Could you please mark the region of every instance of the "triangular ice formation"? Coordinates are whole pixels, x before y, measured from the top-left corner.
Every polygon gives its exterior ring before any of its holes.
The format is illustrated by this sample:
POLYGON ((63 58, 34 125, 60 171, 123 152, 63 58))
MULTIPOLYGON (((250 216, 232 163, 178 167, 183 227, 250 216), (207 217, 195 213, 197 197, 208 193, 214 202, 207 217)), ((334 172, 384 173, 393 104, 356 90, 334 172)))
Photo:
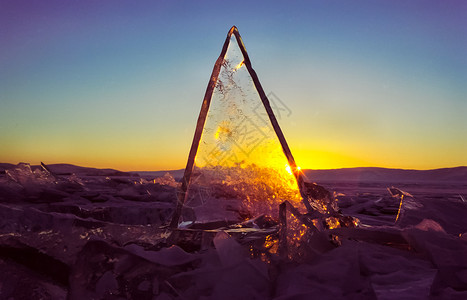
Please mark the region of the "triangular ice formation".
POLYGON ((236 26, 231 28, 220 56, 215 65, 202 106, 179 197, 179 202, 171 225, 175 227, 181 221, 228 221, 237 222, 263 214, 278 217, 278 205, 286 200, 300 208, 302 199, 297 181, 301 183, 301 177, 266 96, 253 69, 236 26))

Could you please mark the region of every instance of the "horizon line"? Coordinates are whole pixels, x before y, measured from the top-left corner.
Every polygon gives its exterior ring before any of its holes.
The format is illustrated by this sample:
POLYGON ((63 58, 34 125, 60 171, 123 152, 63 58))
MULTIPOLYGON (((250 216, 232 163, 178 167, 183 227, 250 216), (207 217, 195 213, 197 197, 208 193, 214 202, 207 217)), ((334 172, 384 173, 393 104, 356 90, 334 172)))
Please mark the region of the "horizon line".
MULTIPOLYGON (((425 171, 445 169, 451 169, 458 168, 467 167, 467 165, 459 165, 457 166, 451 166, 441 167, 422 169, 411 168, 393 167, 369 166, 344 167, 334 168, 302 168, 302 170, 310 170, 317 171, 351 169, 362 169, 366 168, 381 169, 405 170, 408 171, 412 170, 419 171, 425 171)), ((67 163, 61 162, 63 163, 43 163, 49 165, 70 165, 78 167, 98 169, 110 169, 118 171, 127 172, 164 172, 184 170, 186 168, 175 168, 171 169, 163 168, 165 169, 143 170, 127 170, 119 169, 112 167, 99 167, 80 165, 75 164, 71 163, 67 163)), ((32 164, 28 162, 20 162, 16 163, 6 162, 0 162, 0 164, 5 164, 16 165, 20 163, 27 163, 33 166, 38 166, 41 164, 32 164)))

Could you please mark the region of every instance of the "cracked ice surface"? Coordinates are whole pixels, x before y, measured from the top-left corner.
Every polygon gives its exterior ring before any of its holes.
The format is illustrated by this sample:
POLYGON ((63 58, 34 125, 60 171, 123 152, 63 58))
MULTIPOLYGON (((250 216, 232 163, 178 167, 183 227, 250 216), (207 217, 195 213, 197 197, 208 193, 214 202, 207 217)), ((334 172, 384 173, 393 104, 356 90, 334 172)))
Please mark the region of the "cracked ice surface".
POLYGON ((299 246, 309 254, 296 261, 283 260, 277 254, 252 255, 257 245, 251 242, 255 236, 247 236, 245 229, 214 230, 202 232, 194 230, 178 231, 179 238, 185 242, 169 246, 170 231, 161 226, 169 221, 175 201, 178 183, 169 175, 156 179, 132 174, 98 170, 66 169, 62 166, 50 166, 51 174, 37 167, 23 165, 11 167, 0 176, 0 299, 174 299, 308 299, 313 297, 321 299, 459 299, 467 298, 467 205, 459 195, 467 196, 467 185, 461 183, 431 184, 425 183, 397 185, 406 194, 402 200, 387 191, 394 183, 368 182, 339 182, 321 183, 327 188, 337 192, 338 203, 344 214, 360 218, 362 226, 355 228, 337 228, 326 232, 340 236, 341 245, 318 251, 312 240, 302 240, 299 246), (396 223, 399 205, 404 211, 396 223), (191 247, 196 239, 202 242, 197 248, 191 247))

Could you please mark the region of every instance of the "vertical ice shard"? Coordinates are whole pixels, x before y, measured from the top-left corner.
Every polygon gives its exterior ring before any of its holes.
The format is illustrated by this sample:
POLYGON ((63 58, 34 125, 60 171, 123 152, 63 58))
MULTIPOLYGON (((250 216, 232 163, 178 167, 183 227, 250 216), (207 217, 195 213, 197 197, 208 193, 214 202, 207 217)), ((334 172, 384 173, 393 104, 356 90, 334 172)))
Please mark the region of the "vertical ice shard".
POLYGON ((216 221, 220 220, 238 222, 262 214, 278 217, 278 204, 286 200, 300 208, 302 198, 299 187, 302 182, 302 178, 265 94, 254 71, 236 26, 232 27, 228 34, 221 53, 214 67, 201 109, 183 180, 178 203, 171 226, 178 226, 181 213, 184 221, 216 221), (183 209, 191 212, 182 214, 183 209))

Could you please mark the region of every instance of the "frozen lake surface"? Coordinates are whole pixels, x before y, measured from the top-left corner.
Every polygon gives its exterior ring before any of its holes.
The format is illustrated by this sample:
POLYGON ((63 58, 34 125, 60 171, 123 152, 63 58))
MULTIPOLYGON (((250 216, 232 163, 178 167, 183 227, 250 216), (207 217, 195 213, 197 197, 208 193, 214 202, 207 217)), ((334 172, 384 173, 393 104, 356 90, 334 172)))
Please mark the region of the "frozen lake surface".
POLYGON ((0 299, 119 299, 467 299, 467 180, 462 180, 457 169, 453 181, 446 176, 436 182, 436 177, 417 178, 395 173, 388 178, 374 172, 364 178, 316 175, 314 180, 337 195, 339 207, 344 214, 358 218, 362 224, 356 228, 338 228, 327 233, 339 236, 339 243, 318 251, 312 241, 300 244, 310 253, 296 260, 287 260, 274 253, 258 254, 255 228, 238 230, 226 227, 222 230, 189 230, 177 232, 176 237, 164 226, 170 221, 179 183, 170 175, 155 178, 149 173, 140 174, 84 168, 67 165, 50 165, 50 174, 40 168, 27 165, 14 166, 3 164, 0 173, 0 299), (388 191, 392 186, 405 193, 397 222, 400 199, 388 191))

